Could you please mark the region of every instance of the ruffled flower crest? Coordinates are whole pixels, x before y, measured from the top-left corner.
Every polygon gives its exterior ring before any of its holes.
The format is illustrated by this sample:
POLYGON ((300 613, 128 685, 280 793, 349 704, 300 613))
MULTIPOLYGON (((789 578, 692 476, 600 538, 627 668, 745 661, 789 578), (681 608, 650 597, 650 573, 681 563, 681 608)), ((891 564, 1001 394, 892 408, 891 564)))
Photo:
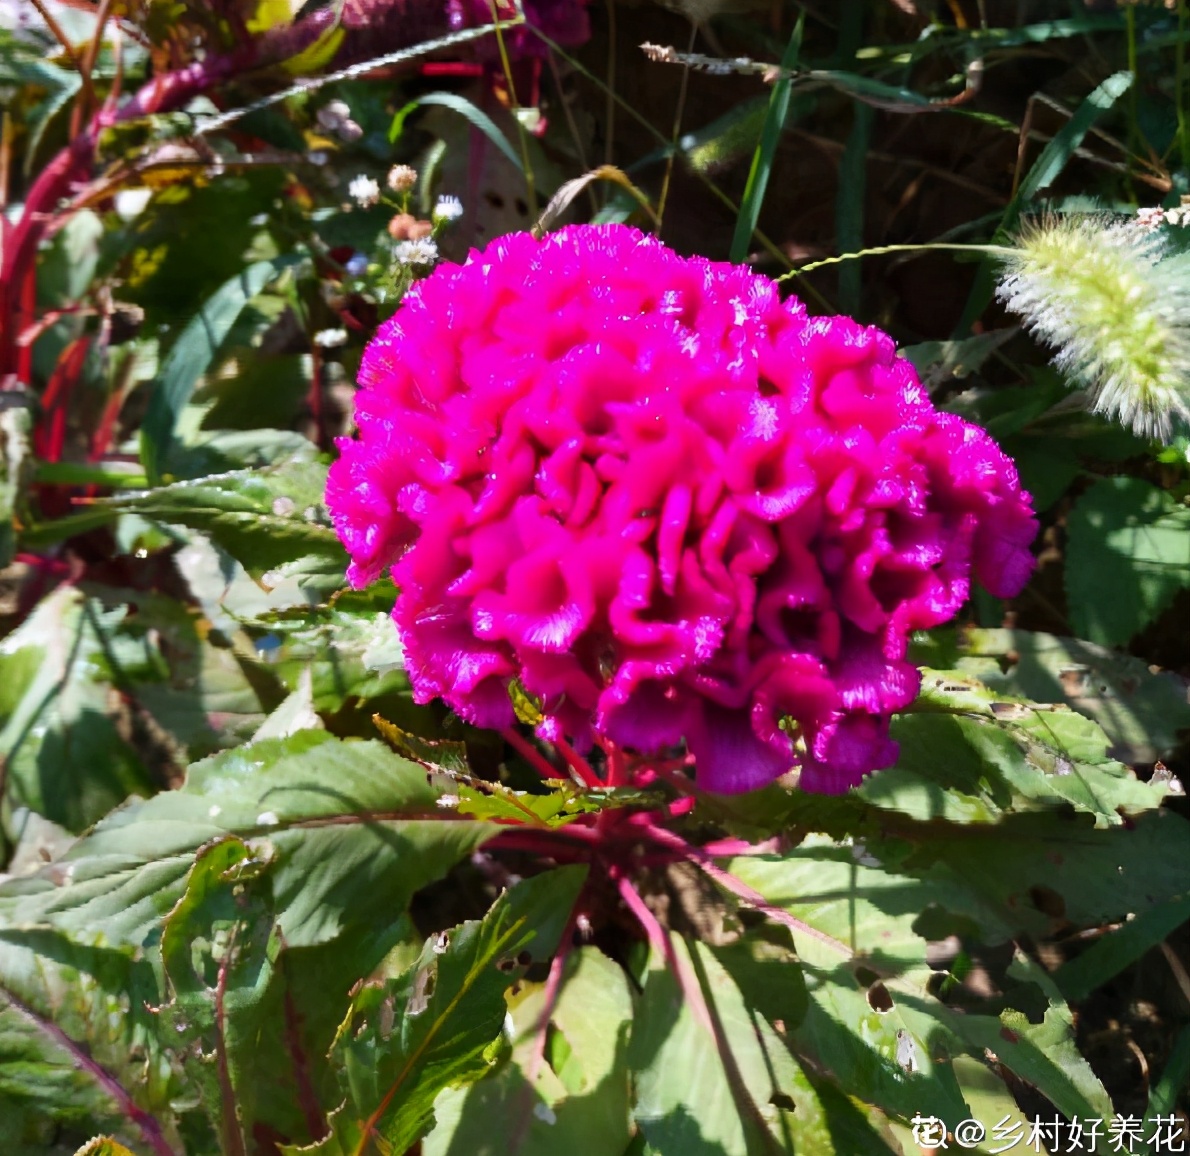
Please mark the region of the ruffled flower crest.
POLYGON ((918 693, 919 673, 905 660, 909 633, 948 621, 968 597, 971 570, 994 595, 1011 596, 1028 580, 1036 523, 1011 463, 982 430, 935 410, 887 335, 844 318, 811 318, 770 281, 739 267, 680 257, 650 237, 623 226, 575 226, 544 238, 510 235, 419 282, 364 353, 357 408, 358 438, 343 440, 328 483, 328 504, 352 561, 348 578, 360 587, 390 568, 401 592, 394 611, 417 701, 439 697, 477 726, 506 727, 514 721, 508 686, 515 678, 543 704, 539 734, 587 747, 598 736, 649 755, 686 742, 704 788, 731 793, 761 786, 798 765, 803 788, 839 793, 897 758, 888 720, 918 693))

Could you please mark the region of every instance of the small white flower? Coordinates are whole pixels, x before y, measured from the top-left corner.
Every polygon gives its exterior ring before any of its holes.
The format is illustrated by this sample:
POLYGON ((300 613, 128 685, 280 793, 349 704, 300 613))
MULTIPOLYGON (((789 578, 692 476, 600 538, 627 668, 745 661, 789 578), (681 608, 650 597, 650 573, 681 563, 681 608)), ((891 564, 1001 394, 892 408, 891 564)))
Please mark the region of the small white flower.
POLYGON ((313 343, 317 346, 324 349, 335 348, 345 345, 348 339, 348 332, 343 328, 332 328, 318 331, 313 337, 313 343))
POLYGON ((416 184, 418 177, 416 170, 407 165, 394 165, 387 174, 387 185, 394 192, 400 194, 410 191, 416 184))
POLYGON ((396 260, 404 264, 413 265, 430 265, 437 261, 439 255, 436 243, 428 239, 420 239, 411 241, 402 241, 394 245, 393 253, 396 260))
POLYGON ((1145 230, 1152 230, 1160 227, 1164 219, 1164 211, 1158 207, 1142 207, 1137 210, 1136 220, 1139 227, 1145 230))
POLYGON ((350 118, 350 108, 343 100, 333 100, 318 110, 316 118, 319 125, 333 132, 343 120, 350 118))
POLYGON ((345 270, 349 275, 357 277, 362 276, 366 271, 369 263, 366 255, 357 251, 349 258, 344 267, 345 270))
POLYGON ((362 208, 367 208, 373 206, 379 201, 380 189, 376 179, 361 174, 352 179, 348 188, 349 195, 362 208))
POLYGON ((432 217, 435 224, 442 222, 452 222, 463 216, 463 206, 459 198, 455 196, 439 196, 433 210, 432 217))
POLYGON ((131 188, 121 190, 116 193, 114 200, 115 210, 122 220, 128 221, 139 215, 145 208, 152 196, 152 188, 131 188))

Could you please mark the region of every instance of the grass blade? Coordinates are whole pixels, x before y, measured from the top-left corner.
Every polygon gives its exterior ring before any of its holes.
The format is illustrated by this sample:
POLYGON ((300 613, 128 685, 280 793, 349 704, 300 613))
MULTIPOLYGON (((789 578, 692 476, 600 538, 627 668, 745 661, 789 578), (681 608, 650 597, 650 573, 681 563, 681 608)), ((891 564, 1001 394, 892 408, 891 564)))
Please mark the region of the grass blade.
POLYGON ((730 249, 730 260, 735 263, 744 262, 766 192, 776 149, 787 115, 791 96, 792 78, 789 74, 798 66, 805 19, 803 10, 799 16, 781 60, 782 76, 774 85, 760 138, 754 153, 730 249))

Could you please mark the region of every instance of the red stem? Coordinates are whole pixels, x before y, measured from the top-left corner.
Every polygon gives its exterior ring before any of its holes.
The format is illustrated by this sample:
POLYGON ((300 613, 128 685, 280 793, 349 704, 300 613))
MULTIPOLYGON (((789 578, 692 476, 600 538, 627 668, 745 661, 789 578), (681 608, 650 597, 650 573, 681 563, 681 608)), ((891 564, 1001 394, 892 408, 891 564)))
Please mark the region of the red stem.
POLYGON ((713 1037, 717 1039, 714 1023, 698 980, 675 952, 671 939, 628 879, 616 873, 616 883, 624 902, 640 924, 654 950, 660 954, 677 981, 696 1018, 713 1037))
POLYGON ((34 430, 33 441, 35 451, 44 461, 59 462, 65 444, 68 403, 81 374, 92 339, 85 335, 70 342, 59 358, 42 397, 42 407, 47 423, 34 430))
POLYGON ((553 745, 565 759, 571 770, 580 781, 589 788, 595 789, 602 788, 604 784, 584 757, 575 750, 566 740, 559 737, 553 740, 553 745))
POLYGON ((545 1054, 549 1025, 560 994, 566 963, 573 948, 573 937, 578 911, 577 902, 570 913, 556 952, 551 964, 544 991, 544 1003, 536 1031, 533 1051, 527 1071, 529 1082, 536 1085, 536 1078, 545 1054))
POLYGON ((500 731, 501 737, 511 746, 546 780, 556 780, 562 777, 557 770, 532 743, 524 739, 514 728, 510 727, 500 731))

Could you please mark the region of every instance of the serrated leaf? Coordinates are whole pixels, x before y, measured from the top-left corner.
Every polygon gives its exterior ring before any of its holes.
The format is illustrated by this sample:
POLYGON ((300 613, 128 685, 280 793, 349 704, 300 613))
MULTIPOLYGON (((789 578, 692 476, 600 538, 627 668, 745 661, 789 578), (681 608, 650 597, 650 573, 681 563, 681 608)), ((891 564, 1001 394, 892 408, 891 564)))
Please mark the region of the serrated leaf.
POLYGON ((553 828, 564 825, 580 815, 599 812, 601 803, 585 792, 577 790, 569 781, 557 780, 547 784, 553 789, 544 794, 515 791, 500 784, 477 781, 475 785, 461 785, 457 787, 459 813, 482 819, 514 821, 553 828))
POLYGON ((288 579, 326 595, 342 587, 347 559, 323 505, 327 467, 312 462, 292 461, 267 469, 234 471, 120 496, 105 503, 108 508, 131 512, 167 524, 181 525, 207 535, 268 588, 275 588, 288 579))
POLYGON ((972 629, 959 632, 933 632, 914 649, 933 666, 953 663, 960 672, 976 676, 992 691, 1038 702, 1062 702, 1097 721, 1111 741, 1110 755, 1128 763, 1152 762, 1173 752, 1190 725, 1190 682, 1174 673, 1154 670, 1145 660, 1082 640, 1029 631, 972 629))
POLYGON ((1066 585, 1072 627, 1078 636, 1103 645, 1122 645, 1162 613, 1180 591, 1190 586, 1190 510, 1165 492, 1138 478, 1119 476, 1098 480, 1076 502, 1067 520, 1066 585))
POLYGON ((896 767, 869 777, 858 792, 859 797, 883 809, 897 810, 919 819, 943 818, 956 822, 993 822, 1007 812, 1021 812, 1062 802, 1095 815, 1097 825, 1121 825, 1124 816, 1156 807, 1166 794, 1163 785, 1141 783, 1130 768, 1107 757, 1110 740, 1096 722, 1061 705, 1032 703, 1006 698, 964 673, 927 670, 923 670, 922 691, 913 712, 898 716, 891 728, 902 749, 896 767))
POLYGON ((402 1153, 429 1130, 434 1121, 434 1100, 447 1086, 474 1081, 489 1069, 488 1050, 501 1036, 507 1014, 504 992, 532 961, 546 961, 555 949, 586 876, 586 867, 565 867, 525 881, 501 895, 482 921, 470 922, 429 938, 417 963, 396 980, 364 986, 356 995, 335 1045, 346 1105, 330 1117, 331 1135, 301 1152, 361 1154, 375 1139, 402 1153))
POLYGON ((428 783, 424 770, 373 742, 345 743, 322 732, 304 731, 283 740, 261 740, 192 765, 183 788, 132 803, 106 817, 60 861, 31 876, 0 885, 0 913, 15 922, 48 921, 73 932, 101 931, 113 942, 141 945, 178 901, 199 847, 232 834, 249 842, 257 854, 276 858, 268 875, 277 922, 290 947, 326 944, 355 927, 392 924, 417 889, 436 879, 495 832, 486 824, 452 819, 436 805, 441 791, 428 783))
MULTIPOLYGON (((1100 1114, 1111 1108, 1101 1085, 1075 1046, 1069 1012, 1049 977, 1021 964, 1009 974, 1041 986, 1050 1007, 1043 1024, 1032 1024, 1024 1013, 1011 1007, 996 1016, 957 1013, 932 995, 923 922, 931 908, 933 927, 948 926, 984 942, 995 942, 1026 916, 1012 895, 1002 896, 1000 881, 987 879, 986 863, 995 845, 938 855, 937 841, 923 848, 920 864, 911 855, 894 868, 882 862, 881 855, 897 853, 894 845, 866 845, 849 850, 816 840, 782 857, 736 859, 731 872, 811 927, 844 942, 856 954, 847 960, 811 937, 794 932, 809 995, 807 1014, 791 1033, 792 1044, 845 1089, 902 1118, 931 1113, 953 1125, 970 1114, 950 1061, 964 1052, 981 1061, 988 1050, 1068 1115, 1100 1114)), ((1086 879, 1085 864, 1072 883, 1076 890, 1086 879)), ((1095 832, 1106 845, 1118 832, 1095 832)), ((1101 890, 1097 902, 1111 901, 1101 890)))
MULTIPOLYGON (((186 890, 165 921, 161 941, 161 959, 172 997, 159 1011, 164 1033, 185 1061, 191 1088, 201 1095, 226 1152, 243 1151, 256 1119, 258 1084, 256 1064, 267 1065, 262 1050, 266 1025, 262 1010, 281 943, 275 933, 267 888, 253 885, 269 865, 239 839, 225 839, 202 847, 186 880, 186 890)), ((273 1055, 270 1066, 283 1083, 288 1073, 273 1055)))
POLYGON ((74 1156, 135 1156, 130 1150, 113 1137, 107 1136, 97 1136, 78 1149, 74 1156))
POLYGON ((430 771, 447 775, 460 775, 469 780, 471 771, 465 743, 452 740, 426 739, 402 729, 379 715, 374 715, 373 722, 380 734, 399 754, 418 763, 430 771))

